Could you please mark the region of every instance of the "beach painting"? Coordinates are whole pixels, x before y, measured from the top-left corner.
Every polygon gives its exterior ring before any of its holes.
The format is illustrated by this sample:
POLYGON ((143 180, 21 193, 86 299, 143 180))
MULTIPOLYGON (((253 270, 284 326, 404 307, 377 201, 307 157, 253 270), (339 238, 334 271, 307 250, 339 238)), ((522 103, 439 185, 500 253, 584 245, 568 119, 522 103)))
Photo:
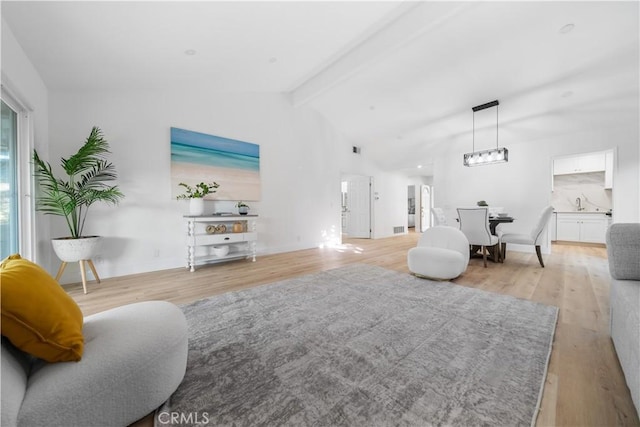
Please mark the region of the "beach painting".
POLYGON ((259 145, 202 133, 171 127, 171 176, 172 194, 174 198, 183 193, 184 188, 180 187, 179 183, 183 182, 192 186, 201 182, 216 182, 221 185, 214 194, 204 197, 213 200, 233 200, 260 201, 260 164, 259 145))

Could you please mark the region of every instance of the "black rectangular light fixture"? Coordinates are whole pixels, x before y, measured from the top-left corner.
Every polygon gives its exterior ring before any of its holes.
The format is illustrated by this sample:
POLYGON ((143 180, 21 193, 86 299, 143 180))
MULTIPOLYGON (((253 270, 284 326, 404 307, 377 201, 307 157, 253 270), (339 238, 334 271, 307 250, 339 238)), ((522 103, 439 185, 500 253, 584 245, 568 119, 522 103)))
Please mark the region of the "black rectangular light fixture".
POLYGON ((472 152, 463 154, 463 165, 468 167, 485 165, 497 163, 508 162, 508 149, 503 147, 498 147, 498 111, 499 101, 495 100, 490 102, 473 107, 472 106, 473 116, 473 121, 472 152), (475 151, 475 113, 482 110, 494 107, 496 107, 496 148, 480 151, 475 151))

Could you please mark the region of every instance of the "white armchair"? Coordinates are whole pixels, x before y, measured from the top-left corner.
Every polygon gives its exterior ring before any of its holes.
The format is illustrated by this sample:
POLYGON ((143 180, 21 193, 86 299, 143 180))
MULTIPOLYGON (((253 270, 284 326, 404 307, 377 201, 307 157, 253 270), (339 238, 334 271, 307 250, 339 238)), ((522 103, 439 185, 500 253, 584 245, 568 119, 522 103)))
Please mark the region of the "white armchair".
POLYGON ((465 235, 459 230, 453 227, 445 226, 435 226, 426 230, 421 236, 416 247, 409 250, 407 257, 408 269, 417 276, 439 280, 449 280, 459 276, 466 270, 469 260, 469 243, 465 235))
POLYGON ((460 224, 460 230, 465 234, 471 246, 480 246, 483 257, 484 267, 487 267, 486 257, 488 247, 494 247, 498 252, 497 258, 501 259, 499 252, 500 250, 498 237, 491 234, 488 219, 488 209, 484 207, 477 208, 457 208, 460 224))
POLYGON ((509 233, 499 232, 499 237, 501 244, 501 251, 503 259, 506 259, 506 247, 507 243, 526 245, 531 245, 535 246, 536 253, 540 264, 544 269, 544 263, 542 258, 540 245, 541 245, 544 234, 543 232, 553 212, 553 206, 547 206, 541 213, 534 228, 528 233, 509 233))

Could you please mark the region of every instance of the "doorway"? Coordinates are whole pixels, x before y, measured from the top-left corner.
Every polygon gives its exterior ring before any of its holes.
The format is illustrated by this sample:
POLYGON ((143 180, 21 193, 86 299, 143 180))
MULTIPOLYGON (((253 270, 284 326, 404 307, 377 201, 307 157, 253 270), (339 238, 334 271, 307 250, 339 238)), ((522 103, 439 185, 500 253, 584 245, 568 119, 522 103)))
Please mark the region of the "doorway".
POLYGON ((356 175, 343 175, 341 183, 342 201, 342 233, 348 237, 353 238, 371 238, 371 205, 372 177, 356 175))
POLYGON ((428 228, 432 226, 431 211, 432 203, 432 188, 428 185, 420 185, 420 232, 424 232, 428 228))

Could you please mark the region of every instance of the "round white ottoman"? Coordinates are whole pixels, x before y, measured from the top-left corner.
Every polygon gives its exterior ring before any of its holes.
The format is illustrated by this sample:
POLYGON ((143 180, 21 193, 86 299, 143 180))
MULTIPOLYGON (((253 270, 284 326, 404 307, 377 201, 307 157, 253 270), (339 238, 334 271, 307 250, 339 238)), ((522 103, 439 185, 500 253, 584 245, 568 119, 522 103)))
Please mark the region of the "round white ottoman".
POLYGON ((438 280, 449 280, 457 277, 465 271, 469 261, 470 251, 468 239, 461 231, 453 227, 445 226, 438 226, 427 229, 421 236, 417 246, 409 250, 407 257, 408 267, 411 272, 418 276, 438 280))

